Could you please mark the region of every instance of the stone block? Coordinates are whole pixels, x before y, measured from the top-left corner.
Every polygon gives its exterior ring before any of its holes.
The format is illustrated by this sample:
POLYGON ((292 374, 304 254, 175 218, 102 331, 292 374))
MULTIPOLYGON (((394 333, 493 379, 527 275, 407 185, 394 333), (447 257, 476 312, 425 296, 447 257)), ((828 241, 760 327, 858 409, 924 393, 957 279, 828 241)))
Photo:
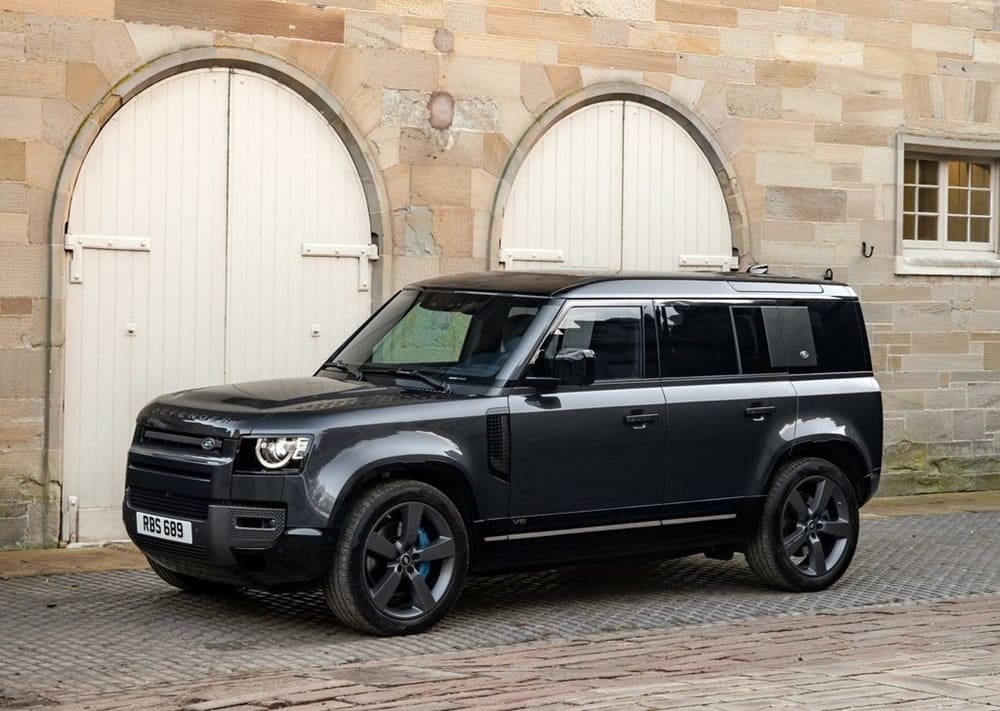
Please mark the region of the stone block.
POLYGON ((842 119, 843 123, 864 124, 870 126, 878 126, 893 128, 901 126, 904 120, 903 99, 893 97, 887 98, 875 96, 864 95, 862 96, 849 96, 844 98, 842 119))
POLYGON ((414 52, 397 51, 378 48, 363 48, 361 52, 360 65, 360 78, 362 83, 389 89, 404 89, 430 92, 437 88, 440 68, 438 56, 414 52))
POLYGON ((213 35, 211 31, 174 27, 166 27, 141 23, 127 23, 126 28, 136 52, 144 62, 148 62, 156 58, 172 52, 190 48, 211 46, 213 42, 213 35))
POLYGON ((842 190, 770 186, 765 189, 765 214, 768 219, 825 222, 841 221, 846 219, 846 193, 842 190))
POLYGON ((443 257, 473 257, 473 235, 475 211, 470 208, 435 208, 433 218, 433 232, 435 241, 441 246, 443 257))
POLYGON ((471 199, 471 178, 470 169, 461 167, 429 165, 418 165, 412 167, 411 199, 413 204, 434 205, 447 205, 469 207, 471 199))
POLYGON ((863 66, 867 69, 896 73, 900 75, 905 73, 926 74, 932 74, 936 72, 937 64, 937 56, 931 52, 868 44, 864 45, 863 60, 863 66))
POLYGON ((392 289, 397 290, 411 283, 435 277, 440 275, 440 259, 433 257, 398 256, 393 258, 393 282, 392 289))
MULTIPOLYGON (((906 303, 894 305, 893 320, 896 330, 906 332, 943 332, 952 330, 952 308, 949 303, 906 303)), ((942 368, 942 370, 950 370, 953 368, 942 368)))
POLYGON ((21 182, 15 182, 5 181, 0 183, 0 213, 28 213, 30 204, 29 186, 21 182))
POLYGON ((985 419, 983 410, 957 410, 954 414, 954 431, 953 435, 956 440, 974 440, 983 438, 985 435, 985 419))
POLYGON ((26 176, 26 147, 24 141, 13 139, 0 139, 0 181, 24 181, 26 176))
POLYGON ((1000 409, 1000 382, 970 382, 968 385, 968 404, 970 408, 981 408, 991 410, 995 410, 1000 409))
POLYGON ((582 87, 582 80, 579 67, 572 66, 552 65, 545 66, 545 69, 553 92, 558 99, 582 87))
POLYGON ((0 349, 0 392, 7 398, 30 399, 39 399, 45 397, 45 372, 46 364, 44 348, 17 348, 15 349, 0 349))
POLYGON ((912 46, 916 49, 965 57, 972 57, 973 51, 974 29, 965 27, 952 27, 917 23, 912 25, 912 46))
POLYGON ((772 150, 774 146, 780 146, 786 152, 811 152, 814 145, 814 128, 810 125, 785 121, 761 120, 747 119, 742 121, 743 134, 741 147, 749 147, 767 150, 772 150))
POLYGON ((786 88, 781 91, 781 117, 786 120, 792 121, 837 123, 841 121, 843 100, 839 95, 831 93, 802 88, 786 88))
POLYGON ((915 410, 924 410, 926 406, 925 394, 925 390, 887 390, 883 392, 883 406, 887 411, 896 412, 915 410))
POLYGON ((941 409, 963 409, 967 407, 967 394, 964 388, 957 387, 953 388, 937 388, 924 391, 926 408, 930 410, 941 409))
POLYGON ((56 17, 41 15, 29 15, 26 23, 25 54, 28 59, 52 61, 65 61, 88 62, 93 60, 92 22, 82 18, 56 17))
POLYGON ((980 62, 992 64, 1000 63, 1000 39, 976 39, 974 42, 974 58, 976 62, 980 62))
POLYGON ((382 172, 390 207, 394 210, 400 209, 409 204, 411 189, 411 169, 409 165, 403 164, 398 164, 382 172))
MULTIPOLYGON (((8 213, 0 212, 0 243, 9 242, 24 243, 28 241, 29 217, 28 213, 8 213)), ((2 275, 2 268, 0 268, 0 275, 2 275)))
POLYGON ((780 89, 771 87, 743 86, 726 87, 725 93, 727 114, 734 116, 763 119, 777 119, 782 117, 782 95, 780 89))
POLYGON ((87 113, 98 104, 101 98, 106 94, 110 87, 104 75, 95 64, 87 62, 68 62, 66 70, 66 97, 80 111, 87 113))
POLYGON ((569 13, 591 17, 613 18, 635 22, 649 22, 655 20, 656 0, 562 0, 558 4, 561 11, 569 13))
POLYGON ((345 36, 345 12, 341 9, 317 4, 282 2, 274 0, 115 0, 115 19, 150 24, 187 27, 235 33, 259 34, 306 39, 323 42, 343 43, 345 36))
POLYGON ((110 19, 114 17, 115 0, 74 0, 70 3, 63 0, 3 0, 3 10, 11 12, 28 13, 39 15, 72 17, 110 19))
POLYGON ((864 17, 846 17, 844 37, 848 40, 909 48, 911 41, 911 24, 901 22, 864 17))
POLYGON ((399 155, 402 162, 413 165, 438 165, 480 167, 483 162, 483 148, 484 138, 482 133, 474 132, 461 132, 437 131, 430 129, 403 128, 400 134, 399 145, 399 155))
POLYGON ((941 25, 949 24, 949 8, 950 2, 937 2, 933 0, 896 0, 896 19, 906 22, 914 22, 941 25))
POLYGON ((560 63, 582 66, 607 67, 674 74, 678 71, 678 59, 675 53, 624 48, 601 47, 559 44, 559 59, 560 63))
POLYGON ((775 39, 774 53, 777 59, 788 61, 811 63, 819 65, 832 65, 848 67, 861 67, 863 60, 863 51, 866 46, 861 43, 831 38, 811 37, 796 35, 778 35, 775 39))
POLYGON ((756 62, 755 79, 755 84, 765 86, 790 87, 799 88, 812 86, 815 82, 817 77, 817 67, 814 63, 795 62, 783 60, 761 61, 756 62))
POLYGON ((1000 371, 1000 342, 988 342, 984 344, 983 361, 983 366, 984 370, 1000 371))
POLYGON ((370 86, 361 86, 345 103, 345 111, 354 121, 359 130, 366 135, 381 125, 383 118, 382 110, 383 98, 383 92, 377 88, 370 86))
POLYGON ((809 188, 822 188, 829 187, 831 183, 831 173, 829 164, 817 163, 797 154, 762 152, 757 155, 756 168, 756 181, 759 185, 778 186, 787 186, 809 188))
POLYGON ((546 106, 554 102, 556 97, 551 85, 545 68, 539 65, 530 64, 522 67, 521 74, 521 97, 527 109, 533 113, 538 114, 546 106))
POLYGON ((902 73, 897 71, 873 70, 827 65, 823 65, 816 68, 815 88, 835 93, 842 96, 859 95, 869 95, 887 98, 902 98, 902 73))
POLYGON ((458 99, 455 104, 455 112, 451 130, 462 131, 495 132, 500 129, 503 115, 501 107, 511 104, 515 104, 523 109, 523 105, 520 100, 512 99, 498 101, 491 98, 475 98, 458 99))
POLYGON ((429 207, 420 205, 411 205, 398 212, 393 216, 401 218, 402 225, 403 240, 396 245, 397 248, 395 254, 403 256, 438 256, 443 252, 433 233, 433 212, 429 207))
POLYGON ((994 13, 997 6, 991 2, 977 5, 969 4, 949 3, 949 22, 953 27, 986 30, 994 29, 994 13))
POLYGON ((483 34, 456 33, 454 55, 466 58, 478 58, 498 60, 509 62, 538 63, 543 53, 543 46, 551 46, 553 56, 557 55, 557 45, 553 42, 544 42, 534 39, 529 39, 483 34))
POLYGON ((905 440, 885 448, 885 464, 888 469, 896 471, 925 471, 927 464, 927 445, 905 440))
POLYGON ((444 6, 444 20, 445 26, 455 32, 486 33, 486 6, 460 2, 446 2, 444 6))
POLYGON ((629 45, 629 24, 623 20, 603 18, 598 17, 592 20, 592 32, 593 42, 600 45, 621 46, 623 47, 629 45))
POLYGON ((951 440, 954 424, 953 412, 949 410, 939 411, 913 411, 904 413, 906 438, 913 442, 943 442, 951 440))
POLYGON ((471 184, 471 206, 478 211, 486 213, 493 211, 495 198, 497 193, 498 183, 498 178, 482 169, 473 169, 470 176, 471 184))
POLYGON ((445 87, 456 96, 470 96, 489 97, 493 99, 519 97, 521 89, 521 66, 517 63, 493 59, 454 57, 448 59, 445 66, 445 87))
POLYGON ((872 17, 893 18, 893 0, 816 0, 815 6, 817 10, 831 12, 872 17))
POLYGON ((665 29, 665 25, 658 24, 646 26, 631 26, 629 32, 629 46, 638 49, 643 49, 659 51, 686 52, 708 55, 718 55, 720 51, 720 42, 718 36, 711 36, 695 34, 687 30, 697 30, 698 28, 684 27, 685 32, 681 32, 665 29))
POLYGON ((59 97, 63 95, 65 84, 65 66, 62 62, 44 61, 14 61, 0 58, 0 95, 38 97, 59 97))
POLYGON ((737 23, 737 8, 723 7, 715 5, 701 4, 686 2, 677 2, 677 0, 657 0, 656 9, 656 20, 683 24, 704 25, 715 27, 735 27, 737 23))
POLYGON ((895 131, 887 127, 871 126, 860 124, 817 124, 815 128, 815 142, 820 143, 839 143, 870 146, 892 146, 895 135, 895 131))
POLYGON ((487 8, 486 26, 489 34, 518 37, 540 40, 557 39, 563 43, 586 45, 591 42, 592 24, 590 18, 552 13, 536 12, 514 8, 491 6, 487 8))
POLYGON ((755 64, 751 60, 684 53, 679 56, 677 61, 679 74, 684 78, 702 79, 716 81, 723 77, 729 83, 751 84, 754 80, 755 72, 755 64))
POLYGON ((775 43, 774 36, 769 33, 751 30, 725 28, 720 30, 719 36, 720 44, 720 51, 724 56, 736 58, 751 59, 773 59, 775 52, 775 43))
POLYGON ((399 48, 402 42, 401 20, 400 16, 354 10, 347 10, 345 14, 345 43, 352 46, 386 48, 399 48))

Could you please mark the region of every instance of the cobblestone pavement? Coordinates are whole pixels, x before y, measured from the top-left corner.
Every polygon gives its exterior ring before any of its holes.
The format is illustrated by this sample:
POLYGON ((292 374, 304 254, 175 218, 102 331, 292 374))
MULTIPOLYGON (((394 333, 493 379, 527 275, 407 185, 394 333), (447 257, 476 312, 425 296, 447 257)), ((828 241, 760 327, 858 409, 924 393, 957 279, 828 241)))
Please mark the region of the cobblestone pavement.
POLYGON ((777 593, 763 588, 738 556, 730 563, 696 558, 662 562, 592 566, 471 580, 454 613, 429 633, 401 639, 380 639, 357 636, 331 620, 319 595, 238 594, 219 598, 191 597, 173 590, 146 571, 125 571, 17 579, 0 583, 0 706, 32 701, 64 701, 84 695, 174 683, 299 671, 372 660, 383 662, 421 654, 424 664, 453 652, 535 641, 564 643, 597 633, 614 632, 622 634, 782 615, 806 615, 898 603, 1000 593, 1000 528, 996 512, 863 521, 859 552, 848 575, 830 591, 807 595, 777 593))
POLYGON ((301 711, 328 709, 402 709, 499 711, 505 709, 710 709, 714 711, 879 709, 895 711, 938 709, 987 710, 1000 708, 1000 621, 996 613, 1000 598, 991 596, 868 610, 751 621, 651 632, 607 634, 569 641, 546 641, 430 657, 426 655, 288 673, 226 679, 222 682, 167 686, 135 692, 79 698, 61 708, 92 711, 141 708, 178 708, 190 711, 290 709, 301 711))

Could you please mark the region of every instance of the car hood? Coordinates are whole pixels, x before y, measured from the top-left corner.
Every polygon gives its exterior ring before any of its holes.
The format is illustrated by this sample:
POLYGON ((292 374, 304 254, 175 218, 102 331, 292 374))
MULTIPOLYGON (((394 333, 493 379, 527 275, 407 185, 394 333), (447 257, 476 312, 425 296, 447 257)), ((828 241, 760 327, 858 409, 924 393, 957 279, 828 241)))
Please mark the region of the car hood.
POLYGON ((326 413, 352 409, 390 406, 418 400, 437 399, 448 396, 441 394, 391 386, 383 386, 363 381, 343 380, 315 376, 266 380, 193 389, 162 396, 151 403, 139 414, 138 421, 140 425, 157 429, 212 434, 225 437, 233 437, 248 433, 257 422, 268 415, 302 413, 326 413))

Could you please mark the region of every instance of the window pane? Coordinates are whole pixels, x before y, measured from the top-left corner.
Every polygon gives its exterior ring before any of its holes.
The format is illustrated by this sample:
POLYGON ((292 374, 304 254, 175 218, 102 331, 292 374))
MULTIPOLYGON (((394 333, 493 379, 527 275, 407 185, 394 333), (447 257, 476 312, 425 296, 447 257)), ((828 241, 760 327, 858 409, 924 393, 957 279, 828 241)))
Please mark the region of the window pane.
POLYGON ((738 373, 734 335, 728 306, 721 305, 666 304, 662 308, 661 333, 660 337, 662 370, 664 377, 723 375, 738 373))
POLYGON ((904 164, 904 183, 913 184, 916 182, 916 159, 905 159, 904 164))
POLYGON ((937 239, 938 233, 938 218, 935 216, 922 216, 918 218, 918 224, 917 239, 922 240, 929 240, 933 241, 937 239))
POLYGON ((920 212, 938 213, 938 188, 921 188, 918 192, 918 208, 920 212))
POLYGON ((962 217, 948 217, 948 231, 947 238, 949 242, 967 242, 968 218, 962 217))
POLYGON ((459 360, 472 317, 458 311, 429 310, 422 304, 418 304, 378 343, 373 352, 371 362, 377 364, 429 363, 438 364, 451 364, 459 360))
POLYGON ((988 191, 971 191, 971 213, 977 215, 989 215, 991 211, 990 209, 991 193, 988 191))
POLYGON ((629 379, 642 377, 641 324, 641 309, 637 307, 578 307, 570 310, 555 333, 555 353, 566 348, 579 348, 593 350, 595 355, 595 376, 597 380, 629 379))
POLYGON ((806 368, 795 368, 794 372, 843 372, 864 371, 869 368, 867 353, 861 323, 858 303, 850 300, 808 304, 809 314, 817 359, 817 366, 806 368))
POLYGON ((732 309, 733 317, 739 346, 740 360, 743 373, 766 373, 783 371, 784 369, 772 365, 764 324, 762 310, 758 307, 738 307, 732 309))
POLYGON ((919 183, 929 185, 938 185, 938 161, 920 160, 918 163, 919 183))
POLYGON ((903 192, 903 207, 904 211, 911 212, 915 211, 916 207, 915 203, 916 199, 915 192, 915 188, 911 187, 904 187, 903 192))
POLYGON ((971 183, 973 187, 987 188, 991 187, 990 182, 990 166, 983 164, 972 164, 971 169, 971 183))
POLYGON ((961 189, 950 189, 948 192, 948 212, 952 214, 961 214, 963 215, 968 213, 968 201, 969 191, 961 189))
POLYGON ((951 186, 969 186, 969 163, 962 161, 949 161, 948 166, 949 175, 948 179, 951 186))
POLYGON ((915 239, 915 226, 916 218, 912 215, 903 215, 903 239, 915 239))
POLYGON ((970 222, 970 241, 977 243, 988 243, 990 240, 989 231, 990 219, 972 218, 970 222))

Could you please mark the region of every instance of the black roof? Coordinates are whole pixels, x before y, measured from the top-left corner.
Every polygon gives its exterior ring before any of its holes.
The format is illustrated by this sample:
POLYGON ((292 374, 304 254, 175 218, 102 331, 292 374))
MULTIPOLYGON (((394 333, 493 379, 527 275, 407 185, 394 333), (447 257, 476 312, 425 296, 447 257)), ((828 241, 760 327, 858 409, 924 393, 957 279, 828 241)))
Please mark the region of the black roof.
MULTIPOLYGON (((533 271, 488 271, 462 273, 443 276, 421 281, 411 285, 418 288, 507 293, 541 296, 565 295, 586 286, 598 284, 634 284, 654 281, 734 283, 759 284, 762 291, 773 291, 778 285, 801 286, 814 286, 807 291, 821 291, 823 286, 846 286, 840 282, 790 277, 756 275, 738 272, 716 273, 699 272, 679 273, 668 273, 624 272, 605 274, 584 273, 563 271, 555 272, 533 271)), ((746 291, 756 291, 751 287, 746 291)))

